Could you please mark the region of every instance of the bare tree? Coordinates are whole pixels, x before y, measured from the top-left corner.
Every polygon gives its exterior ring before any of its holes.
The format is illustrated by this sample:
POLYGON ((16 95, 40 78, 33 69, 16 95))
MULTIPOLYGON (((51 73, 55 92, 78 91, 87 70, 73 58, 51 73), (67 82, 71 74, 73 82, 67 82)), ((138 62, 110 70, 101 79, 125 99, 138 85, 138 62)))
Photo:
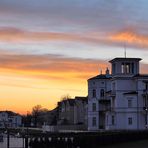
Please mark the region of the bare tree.
POLYGON ((44 108, 43 109, 41 105, 37 105, 33 107, 32 110, 32 115, 34 119, 34 125, 36 128, 38 123, 43 124, 44 120, 42 117, 43 114, 49 111, 47 110, 49 109, 44 108))
POLYGON ((66 99, 71 99, 71 96, 69 94, 65 94, 67 95, 63 95, 61 98, 61 101, 68 100, 66 99))

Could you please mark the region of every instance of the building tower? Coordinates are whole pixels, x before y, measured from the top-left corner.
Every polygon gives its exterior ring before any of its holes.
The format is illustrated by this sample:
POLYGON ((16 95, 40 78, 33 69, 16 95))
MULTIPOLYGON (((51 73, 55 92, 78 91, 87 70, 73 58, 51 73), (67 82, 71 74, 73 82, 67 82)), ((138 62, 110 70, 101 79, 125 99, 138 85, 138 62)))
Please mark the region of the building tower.
POLYGON ((140 58, 128 58, 115 58, 110 61, 111 65, 111 75, 106 69, 106 74, 97 75, 97 76, 89 79, 88 82, 88 130, 98 130, 102 129, 111 130, 125 130, 123 129, 129 130, 146 129, 148 126, 148 74, 140 74, 139 66, 140 58))

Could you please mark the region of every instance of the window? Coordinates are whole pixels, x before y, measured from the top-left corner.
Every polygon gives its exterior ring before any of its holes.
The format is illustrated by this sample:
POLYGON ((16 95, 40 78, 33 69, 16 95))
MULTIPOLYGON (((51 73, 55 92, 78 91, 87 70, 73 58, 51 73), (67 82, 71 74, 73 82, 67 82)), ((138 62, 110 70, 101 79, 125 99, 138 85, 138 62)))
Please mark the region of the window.
POLYGON ((106 122, 108 126, 108 115, 106 115, 106 122))
POLYGON ((132 100, 128 100, 128 108, 131 108, 132 106, 132 100))
POLYGON ((134 63, 132 63, 132 68, 131 66, 132 69, 132 73, 134 73, 134 63))
POLYGON ((116 66, 116 64, 111 65, 113 66, 112 69, 112 73, 115 74, 116 66))
POLYGON ((147 108, 148 106, 148 98, 144 96, 143 100, 144 106, 145 107, 147 108))
POLYGON ((96 117, 93 117, 92 120, 92 126, 96 126, 96 117))
POLYGON ((124 63, 122 63, 121 68, 121 72, 124 73, 124 63))
POLYGON ((92 110, 93 112, 96 111, 96 103, 92 103, 92 110))
POLYGON ((115 83, 116 82, 112 83, 112 90, 115 91, 115 83))
POLYGON ((100 97, 104 97, 104 89, 101 89, 100 92, 100 97))
POLYGON ((116 124, 115 123, 115 118, 116 117, 112 116, 112 125, 116 124))
POLYGON ((128 119, 128 124, 131 125, 132 125, 132 118, 130 116, 128 119))
POLYGON ((126 69, 125 73, 130 73, 130 64, 128 63, 126 63, 126 69))
POLYGON ((130 63, 122 63, 121 68, 121 73, 126 74, 130 73, 130 63))
POLYGON ((94 88, 92 93, 94 94, 92 94, 94 99, 96 96, 96 90, 94 88))
POLYGON ((148 90, 148 83, 145 83, 145 89, 148 90))

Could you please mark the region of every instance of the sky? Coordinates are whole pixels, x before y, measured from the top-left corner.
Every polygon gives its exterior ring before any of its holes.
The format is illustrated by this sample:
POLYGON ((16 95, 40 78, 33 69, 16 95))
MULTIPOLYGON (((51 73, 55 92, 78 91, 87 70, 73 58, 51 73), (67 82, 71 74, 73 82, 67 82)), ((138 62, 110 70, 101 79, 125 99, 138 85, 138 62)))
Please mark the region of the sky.
POLYGON ((106 68, 110 66, 108 61, 116 57, 124 57, 124 51, 126 46, 127 57, 137 57, 142 58, 140 71, 143 73, 148 73, 148 1, 146 0, 64 0, 0 0, 0 103, 0 110, 12 110, 24 114, 31 110, 33 106, 39 104, 50 110, 54 108, 63 96, 68 94, 72 97, 79 96, 87 96, 87 79, 99 74, 102 69, 103 74, 106 68))

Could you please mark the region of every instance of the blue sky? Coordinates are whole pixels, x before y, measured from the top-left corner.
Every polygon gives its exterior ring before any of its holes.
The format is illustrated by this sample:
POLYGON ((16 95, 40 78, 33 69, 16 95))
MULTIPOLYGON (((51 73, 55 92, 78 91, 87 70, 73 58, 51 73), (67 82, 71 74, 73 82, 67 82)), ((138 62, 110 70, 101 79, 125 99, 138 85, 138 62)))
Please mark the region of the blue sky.
MULTIPOLYGON (((62 33, 66 33, 75 35, 81 35, 81 37, 87 37, 93 40, 94 38, 96 43, 89 43, 82 41, 72 40, 70 41, 64 40, 64 42, 59 39, 58 42, 53 40, 43 41, 38 45, 37 53, 41 52, 42 54, 47 53, 47 48, 49 53, 53 54, 52 50, 58 50, 54 52, 68 56, 75 55, 82 58, 97 58, 93 53, 90 57, 90 51, 92 50, 98 53, 98 57, 100 59, 104 53, 104 58, 108 59, 108 55, 105 53, 115 50, 117 54, 112 54, 112 57, 123 55, 120 54, 124 46, 122 42, 118 43, 107 43, 110 42, 106 38, 112 34, 128 30, 141 35, 147 35, 147 24, 148 20, 147 15, 148 6, 146 0, 112 0, 108 1, 102 0, 93 0, 89 1, 79 0, 39 0, 27 0, 23 1, 17 0, 1 0, 0 3, 0 25, 1 29, 19 29, 25 32, 28 31, 39 32, 62 33), (82 50, 79 56, 76 54, 78 50, 82 50), (102 52, 101 56, 99 56, 100 52, 102 52), (59 50, 59 48, 60 47, 63 49, 59 50), (68 50, 70 50, 70 55, 68 50)), ((19 48, 23 52, 32 52, 33 47, 36 48, 37 42, 33 43, 31 40, 26 43, 17 43, 17 45, 7 42, 1 44, 10 50, 10 45, 12 48, 12 50, 19 48)), ((143 50, 144 54, 145 47, 127 43, 127 54, 129 50, 129 56, 131 56, 131 53, 136 47, 135 54, 139 55, 139 50, 143 50)), ((146 59, 146 57, 143 58, 146 59)))

